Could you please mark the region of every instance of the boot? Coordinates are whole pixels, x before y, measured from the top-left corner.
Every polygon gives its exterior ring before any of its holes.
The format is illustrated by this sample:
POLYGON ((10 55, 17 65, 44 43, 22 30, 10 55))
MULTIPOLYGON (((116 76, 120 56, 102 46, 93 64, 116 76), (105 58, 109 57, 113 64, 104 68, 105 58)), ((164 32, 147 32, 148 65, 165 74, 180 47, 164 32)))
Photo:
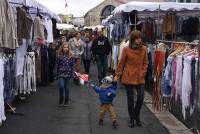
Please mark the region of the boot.
POLYGON ((128 124, 128 127, 133 128, 135 127, 134 120, 130 120, 128 124))
POLYGON ((60 97, 59 100, 59 107, 62 107, 63 105, 63 99, 64 101, 63 97, 60 97))
POLYGON ((140 127, 141 125, 142 127, 142 124, 140 120, 141 119, 136 119, 136 125, 140 127))
POLYGON ((64 105, 62 106, 67 107, 69 106, 69 102, 68 99, 65 99, 64 104, 64 105))
POLYGON ((112 124, 113 128, 113 129, 117 129, 117 127, 118 125, 116 120, 112 122, 114 123, 112 124))
POLYGON ((99 125, 102 126, 103 126, 103 120, 101 118, 99 121, 99 125))

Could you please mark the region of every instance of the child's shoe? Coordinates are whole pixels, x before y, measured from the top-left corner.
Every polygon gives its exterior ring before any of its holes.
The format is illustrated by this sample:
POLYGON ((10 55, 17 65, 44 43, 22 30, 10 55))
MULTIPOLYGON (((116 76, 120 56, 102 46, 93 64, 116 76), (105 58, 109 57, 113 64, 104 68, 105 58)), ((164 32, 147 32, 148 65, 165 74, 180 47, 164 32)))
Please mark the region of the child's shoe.
POLYGON ((99 121, 99 125, 102 126, 103 126, 103 120, 101 118, 99 121))
POLYGON ((112 124, 113 128, 113 129, 117 129, 117 127, 118 125, 116 120, 112 122, 114 123, 112 124))

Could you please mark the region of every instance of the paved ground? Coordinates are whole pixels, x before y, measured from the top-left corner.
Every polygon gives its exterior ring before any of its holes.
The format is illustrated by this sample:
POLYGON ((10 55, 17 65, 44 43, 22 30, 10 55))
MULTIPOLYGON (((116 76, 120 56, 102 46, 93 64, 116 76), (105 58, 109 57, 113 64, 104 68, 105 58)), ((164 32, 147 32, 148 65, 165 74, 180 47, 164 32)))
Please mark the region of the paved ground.
MULTIPOLYGON (((30 102, 17 105, 17 112, 24 113, 26 116, 7 115, 7 120, 0 129, 0 134, 109 134, 113 133, 118 134, 164 134, 168 134, 168 131, 163 127, 152 113, 148 110, 146 106, 143 106, 141 119, 144 127, 138 127, 131 129, 127 127, 128 118, 127 109, 125 90, 121 87, 118 91, 118 95, 114 102, 115 108, 118 114, 118 119, 119 127, 117 130, 113 130, 108 115, 105 121, 105 125, 102 127, 98 126, 98 119, 99 103, 98 96, 92 90, 81 87, 76 86, 71 83, 70 95, 71 100, 70 107, 66 108, 57 108, 58 98, 58 92, 57 85, 45 87, 38 88, 37 93, 29 98, 30 102)), ((95 68, 90 72, 96 72, 95 68)), ((96 77, 94 74, 92 77, 96 77)))

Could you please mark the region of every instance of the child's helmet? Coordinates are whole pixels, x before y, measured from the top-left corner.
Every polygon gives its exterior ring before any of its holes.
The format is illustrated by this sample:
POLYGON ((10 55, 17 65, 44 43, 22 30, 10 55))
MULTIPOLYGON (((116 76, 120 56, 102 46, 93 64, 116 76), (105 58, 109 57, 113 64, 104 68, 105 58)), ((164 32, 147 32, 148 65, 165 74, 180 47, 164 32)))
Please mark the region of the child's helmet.
POLYGON ((104 77, 101 81, 101 83, 105 83, 110 84, 113 82, 113 75, 108 76, 104 77))

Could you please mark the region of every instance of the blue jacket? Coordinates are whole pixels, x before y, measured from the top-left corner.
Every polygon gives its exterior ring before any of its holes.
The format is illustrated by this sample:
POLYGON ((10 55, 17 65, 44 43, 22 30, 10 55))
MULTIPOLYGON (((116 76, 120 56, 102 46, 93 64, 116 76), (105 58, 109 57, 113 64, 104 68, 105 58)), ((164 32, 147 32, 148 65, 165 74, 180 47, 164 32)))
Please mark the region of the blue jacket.
POLYGON ((116 95, 117 83, 113 83, 113 84, 105 89, 103 89, 97 86, 94 87, 95 92, 99 94, 99 97, 101 104, 107 104, 112 103, 113 100, 116 95), (111 93, 110 97, 109 95, 108 97, 108 93, 111 93))

